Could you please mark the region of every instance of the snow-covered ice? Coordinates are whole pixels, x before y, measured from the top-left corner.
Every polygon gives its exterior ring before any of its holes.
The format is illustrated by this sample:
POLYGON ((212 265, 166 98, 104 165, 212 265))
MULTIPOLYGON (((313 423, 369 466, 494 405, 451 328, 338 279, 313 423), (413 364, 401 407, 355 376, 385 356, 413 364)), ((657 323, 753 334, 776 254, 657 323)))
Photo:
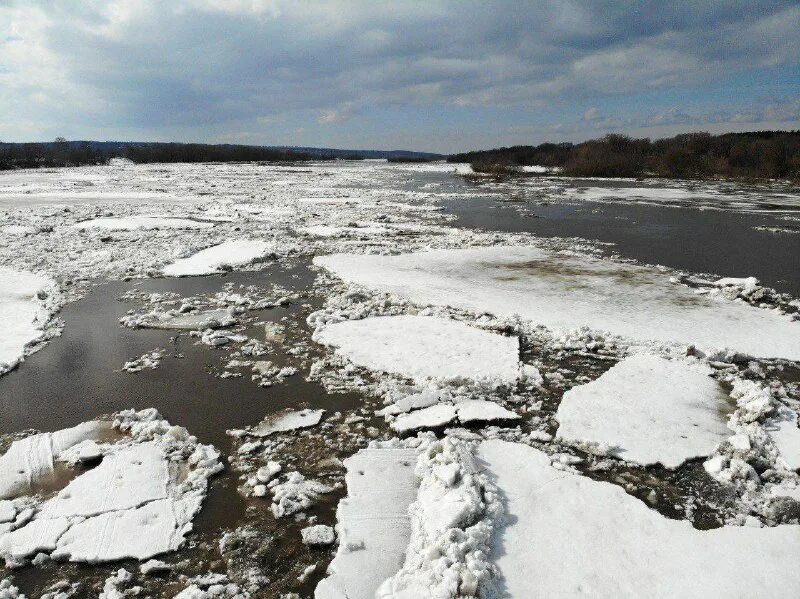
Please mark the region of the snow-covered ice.
POLYGON ((754 356, 800 359, 800 321, 794 321, 787 315, 719 297, 699 294, 687 287, 669 282, 669 275, 654 268, 616 262, 584 255, 558 253, 535 246, 494 246, 488 247, 432 251, 397 255, 361 255, 339 254, 315 257, 314 262, 347 281, 406 298, 420 305, 447 305, 481 313, 488 312, 500 316, 518 316, 557 331, 566 331, 585 326, 597 331, 607 331, 635 341, 691 344, 711 350, 728 348, 754 356))
POLYGON ((729 526, 703 531, 694 529, 689 522, 667 519, 616 486, 552 468, 549 456, 526 445, 489 440, 481 445, 477 453, 504 497, 507 523, 496 531, 491 556, 500 571, 497 596, 528 597, 672 597, 741 597, 764 596, 792 599, 800 594, 800 578, 796 574, 796 556, 800 548, 800 526, 794 525, 761 528, 729 526))
POLYGON ((394 373, 420 382, 430 379, 445 381, 472 381, 495 386, 515 383, 519 375, 519 340, 515 337, 508 337, 475 328, 460 322, 431 317, 403 315, 405 316, 377 317, 333 323, 315 332, 314 339, 319 342, 337 347, 336 352, 356 364, 373 370, 394 373))
POLYGON ((44 336, 44 328, 52 316, 52 302, 58 291, 56 283, 47 277, 29 272, 15 271, 0 267, 0 335, 0 376, 12 369, 23 359, 27 347, 44 336))
MULTIPOLYGON (((0 553, 9 565, 40 552, 49 553, 56 559, 94 563, 129 558, 143 560, 162 553, 178 549, 192 528, 192 520, 199 511, 207 491, 208 479, 222 468, 218 453, 213 447, 200 444, 184 428, 171 426, 153 409, 136 412, 132 410, 118 413, 112 425, 123 434, 117 442, 103 444, 102 460, 98 466, 79 474, 54 496, 35 505, 30 519, 0 528, 0 553)), ((53 461, 72 447, 109 428, 109 423, 97 421, 53 433, 45 433, 16 441, 2 458, 4 466, 0 472, 0 480, 6 493, 19 494, 22 481, 27 485, 52 467, 53 461)))
POLYGON ((284 432, 315 426, 319 423, 325 410, 321 409, 315 410, 295 410, 287 409, 267 417, 262 422, 255 426, 249 434, 256 436, 268 436, 275 433, 284 432))
POLYGON ((798 428, 798 414, 794 411, 785 407, 778 410, 775 415, 765 422, 765 427, 770 437, 773 441, 779 453, 779 460, 790 470, 800 470, 800 428, 798 428))
POLYGON ((565 441, 594 446, 624 460, 645 465, 659 463, 668 468, 677 467, 688 459, 708 455, 730 435, 723 413, 727 396, 711 375, 710 369, 696 364, 691 365, 650 355, 635 355, 624 359, 594 381, 574 387, 565 393, 555 416, 560 425, 556 435, 565 441))
POLYGON ((212 227, 211 223, 181 218, 153 216, 135 216, 131 217, 103 217, 80 222, 75 225, 76 229, 85 230, 129 231, 136 230, 165 229, 200 229, 212 227))
POLYGON ((64 452, 84 441, 93 438, 110 426, 102 421, 92 421, 51 433, 36 434, 13 442, 9 448, 0 458, 0 499, 7 499, 29 491, 41 479, 53 473, 56 461, 64 452))
POLYGON ((454 406, 447 404, 439 404, 398 416, 391 424, 391 428, 396 432, 403 433, 424 428, 434 428, 441 427, 450 423, 456 418, 457 412, 454 406))
POLYGON ((200 251, 189 257, 178 260, 164 267, 164 275, 169 276, 196 276, 212 274, 221 272, 228 268, 245 266, 265 257, 273 246, 267 242, 247 239, 229 241, 200 251))
POLYGON ((339 545, 336 554, 328 569, 328 576, 319 583, 315 591, 315 599, 372 598, 381 584, 402 567, 411 534, 411 524, 408 508, 416 498, 418 483, 415 473, 418 452, 414 449, 396 449, 371 448, 362 450, 345 460, 348 496, 339 502, 337 513, 339 545))
POLYGON ((465 400, 456 404, 456 408, 459 421, 463 423, 480 422, 485 422, 497 420, 516 420, 520 418, 518 414, 503 407, 494 402, 485 400, 465 400))

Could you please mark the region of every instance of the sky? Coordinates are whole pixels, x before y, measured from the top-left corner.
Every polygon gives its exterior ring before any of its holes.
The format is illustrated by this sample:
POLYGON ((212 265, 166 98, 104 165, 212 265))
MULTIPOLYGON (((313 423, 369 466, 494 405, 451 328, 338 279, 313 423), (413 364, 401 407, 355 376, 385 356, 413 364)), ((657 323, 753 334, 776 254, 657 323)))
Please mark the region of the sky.
POLYGON ((60 136, 72 139, 207 142, 449 152, 548 141, 579 141, 613 133, 656 138, 697 130, 716 132, 767 129, 800 129, 800 2, 757 0, 701 1, 436 1, 193 0, 27 1, 0 0, 0 141, 48 141, 60 136))

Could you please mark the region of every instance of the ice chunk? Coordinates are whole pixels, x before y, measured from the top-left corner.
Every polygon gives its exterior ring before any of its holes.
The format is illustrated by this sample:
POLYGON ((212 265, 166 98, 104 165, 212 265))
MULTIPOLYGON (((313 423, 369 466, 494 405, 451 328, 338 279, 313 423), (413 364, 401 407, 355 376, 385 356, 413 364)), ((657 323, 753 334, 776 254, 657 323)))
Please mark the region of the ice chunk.
POLYGON ((326 268, 347 281, 401 296, 421 305, 447 305, 480 313, 489 312, 501 317, 515 315, 558 331, 565 331, 584 326, 613 333, 639 342, 653 341, 696 345, 705 349, 729 348, 755 356, 800 359, 800 321, 792 321, 789 316, 717 297, 697 294, 690 288, 669 283, 669 276, 654 268, 620 263, 584 255, 567 255, 532 246, 494 246, 466 249, 447 249, 399 255, 361 255, 339 254, 315 257, 314 263, 326 268))
POLYGON ((114 510, 124 510, 137 507, 151 501, 166 498, 169 475, 162 449, 155 443, 149 442, 131 446, 106 456, 98 466, 74 479, 54 497, 43 505, 40 513, 41 517, 52 518, 63 516, 90 516, 114 510))
POLYGON ((180 500, 164 499, 150 502, 138 508, 107 512, 75 523, 59 538, 56 549, 52 553, 52 558, 91 563, 96 563, 130 558, 144 560, 159 554, 178 549, 191 528, 191 520, 199 508, 200 498, 188 497, 180 500))
POLYGON ((456 417, 456 408, 448 404, 439 404, 433 406, 398 416, 391 424, 391 428, 397 432, 402 433, 424 428, 435 428, 443 426, 453 421, 456 417))
POLYGON ((281 432, 286 432, 317 425, 320 421, 325 410, 311 410, 309 409, 296 411, 289 409, 284 410, 284 411, 268 416, 259 424, 253 428, 250 434, 257 436, 268 436, 274 433, 281 432))
MULTIPOLYGON (((182 427, 172 426, 161 418, 157 411, 151 409, 138 412, 131 410, 118 413, 112 423, 122 434, 116 442, 102 445, 102 462, 94 468, 79 474, 54 496, 44 501, 33 495, 24 500, 29 508, 15 517, 13 531, 7 524, 0 528, 0 553, 9 565, 37 553, 50 553, 54 558, 95 563, 129 558, 144 559, 179 547, 192 526, 192 519, 200 509, 208 488, 208 479, 222 469, 218 453, 213 447, 201 444, 182 427)), ((88 436, 111 427, 112 422, 87 422, 71 429, 38 435, 15 442, 3 458, 8 466, 21 465, 11 478, 5 488, 17 492, 51 469, 54 459, 73 459, 88 436)), ((4 480, 4 472, 0 469, 0 482, 4 480)))
POLYGON ((517 337, 507 337, 475 328, 460 322, 431 317, 413 316, 390 316, 345 321, 329 325, 315 333, 314 340, 337 347, 336 351, 358 365, 375 370, 399 374, 418 381, 434 379, 448 381, 476 381, 492 385, 513 384, 519 375, 519 342, 517 337))
POLYGON ((465 400, 456 404, 456 408, 459 420, 463 423, 467 423, 475 421, 508 420, 515 420, 521 418, 518 414, 506 409, 494 402, 483 400, 465 400))
POLYGON ((556 415, 560 425, 556 435, 568 441, 595 444, 609 448, 612 454, 631 462, 647 465, 659 463, 669 468, 677 467, 687 459, 708 455, 731 434, 720 412, 726 405, 726 397, 717 382, 709 376, 709 369, 648 355, 635 355, 622 360, 595 381, 575 387, 565 393, 556 415))
POLYGON ((6 453, 0 456, 0 499, 9 498, 29 489, 40 478, 53 472, 55 460, 62 452, 94 436, 99 432, 110 427, 109 423, 100 421, 92 421, 51 433, 44 433, 30 436, 13 442, 6 453))
POLYGON ((776 416, 772 417, 765 422, 765 428, 775 444, 779 452, 779 460, 789 470, 800 470, 800 428, 798 428, 798 414, 790 409, 783 407, 777 411, 776 416))
POLYGON ((287 476, 287 480, 272 487, 273 497, 271 508, 273 515, 277 518, 291 515, 306 509, 318 500, 321 495, 331 492, 334 488, 315 480, 306 478, 298 472, 290 472, 287 476))
POLYGON ((0 376, 14 368, 23 358, 26 347, 42 338, 44 327, 52 315, 39 296, 55 293, 56 289, 55 282, 46 277, 28 272, 23 272, 0 268, 0 331, 0 376))
POLYGON ((55 549, 58 541, 71 525, 69 518, 61 517, 56 519, 35 519, 21 527, 0 536, 0 554, 5 558, 7 562, 20 559, 41 552, 49 552, 55 549))
POLYGON ((502 573, 497 595, 516 597, 562 597, 583 596, 617 598, 647 595, 651 597, 734 597, 763 596, 792 598, 800 595, 800 577, 794 575, 797 552, 800 548, 800 525, 785 525, 764 528, 730 527, 702 531, 694 529, 689 522, 665 518, 619 487, 554 469, 544 453, 525 445, 493 440, 482 443, 478 453, 506 499, 507 524, 496 531, 491 556, 502 573))
POLYGON ((314 546, 324 546, 331 545, 335 540, 334 528, 324 525, 312 525, 301 530, 301 536, 303 544, 314 546))
POLYGON ((228 268, 245 266, 265 257, 272 247, 270 243, 254 240, 233 240, 203 250, 187 258, 180 259, 164 268, 164 275, 169 276, 197 276, 218 273, 228 268))
POLYGON ((383 581, 394 574, 402 567, 411 533, 408 508, 416 498, 418 482, 414 473, 417 455, 414 449, 363 449, 345 461, 348 496, 340 501, 337 511, 339 546, 336 554, 328 569, 328 577, 320 581, 315 591, 315 599, 372 598, 383 581))

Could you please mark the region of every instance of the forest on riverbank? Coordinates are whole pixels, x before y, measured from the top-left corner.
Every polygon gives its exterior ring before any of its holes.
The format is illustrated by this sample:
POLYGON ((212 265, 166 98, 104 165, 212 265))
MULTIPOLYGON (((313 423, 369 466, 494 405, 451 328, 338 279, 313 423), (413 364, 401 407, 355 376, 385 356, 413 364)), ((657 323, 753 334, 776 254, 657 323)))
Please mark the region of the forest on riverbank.
POLYGON ((638 139, 616 134, 575 144, 569 143, 544 143, 537 146, 518 146, 455 154, 448 157, 448 162, 472 164, 477 172, 503 173, 519 166, 536 165, 561 168, 563 174, 573 176, 636 177, 649 175, 676 178, 700 178, 723 177, 766 179, 791 179, 800 182, 800 131, 758 131, 754 132, 713 135, 707 132, 687 133, 659 140, 638 139))

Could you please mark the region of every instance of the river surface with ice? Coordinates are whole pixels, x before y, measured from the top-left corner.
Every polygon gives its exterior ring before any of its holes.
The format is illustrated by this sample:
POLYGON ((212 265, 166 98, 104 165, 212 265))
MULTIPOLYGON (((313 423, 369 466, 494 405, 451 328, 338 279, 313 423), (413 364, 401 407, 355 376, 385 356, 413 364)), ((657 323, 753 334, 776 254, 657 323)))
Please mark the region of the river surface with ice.
POLYGON ((134 165, 118 160, 107 166, 0 173, 0 553, 0 597, 334 597, 724 596, 755 594, 796 598, 800 579, 791 557, 800 550, 800 192, 776 183, 758 186, 654 180, 583 180, 538 175, 501 180, 470 175, 463 166, 372 161, 280 165, 254 164, 134 165), (647 547, 646 569, 636 557, 647 547))

